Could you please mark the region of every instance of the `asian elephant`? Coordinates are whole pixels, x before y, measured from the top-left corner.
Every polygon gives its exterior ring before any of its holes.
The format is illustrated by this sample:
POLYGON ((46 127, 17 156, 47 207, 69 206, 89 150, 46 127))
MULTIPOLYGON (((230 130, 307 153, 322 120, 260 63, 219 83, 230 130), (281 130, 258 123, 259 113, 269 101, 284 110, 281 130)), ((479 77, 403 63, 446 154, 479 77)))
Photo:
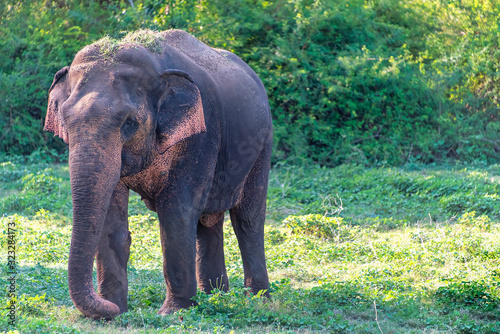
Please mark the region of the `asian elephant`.
POLYGON ((161 32, 141 30, 118 40, 106 38, 84 48, 77 53, 71 65, 58 71, 50 88, 45 128, 69 143, 69 163, 73 208, 73 226, 68 268, 69 291, 75 306, 85 315, 92 318, 110 318, 127 311, 127 267, 131 238, 128 228, 128 198, 130 189, 138 193, 148 208, 158 213, 163 257, 163 269, 166 285, 166 298, 158 313, 167 314, 191 306, 198 286, 208 293, 217 284, 227 290, 228 284, 223 251, 223 224, 225 211, 229 211, 243 261, 245 286, 253 293, 269 288, 264 249, 264 227, 267 188, 272 142, 272 122, 267 95, 262 83, 251 68, 231 52, 209 47, 184 31, 172 30, 161 32), (93 289, 92 276, 94 257, 97 269, 98 293, 93 289))

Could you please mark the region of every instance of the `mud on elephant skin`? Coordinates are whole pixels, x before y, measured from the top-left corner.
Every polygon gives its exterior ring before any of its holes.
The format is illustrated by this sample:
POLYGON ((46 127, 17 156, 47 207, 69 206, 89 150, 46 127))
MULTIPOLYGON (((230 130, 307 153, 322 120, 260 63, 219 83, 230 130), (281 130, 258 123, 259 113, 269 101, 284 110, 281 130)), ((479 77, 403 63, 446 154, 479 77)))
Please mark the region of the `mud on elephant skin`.
POLYGON ((222 282, 224 290, 228 288, 223 246, 223 213, 229 211, 243 260, 245 285, 254 293, 269 287, 263 240, 268 178, 272 140, 272 123, 265 89, 256 74, 245 63, 232 53, 207 46, 187 33, 179 30, 159 32, 144 30, 129 34, 121 40, 104 39, 86 47, 77 53, 71 65, 57 72, 50 90, 45 129, 62 138, 69 146, 69 161, 73 207, 73 227, 68 269, 70 295, 77 308, 85 315, 94 318, 110 318, 127 311, 127 267, 131 238, 128 228, 128 198, 130 189, 140 194, 148 208, 158 213, 163 257, 163 269, 167 291, 165 301, 158 314, 167 314, 192 305, 197 285, 207 293, 213 288, 211 282, 222 282), (98 294, 93 288, 92 275, 94 257, 97 264, 98 294))

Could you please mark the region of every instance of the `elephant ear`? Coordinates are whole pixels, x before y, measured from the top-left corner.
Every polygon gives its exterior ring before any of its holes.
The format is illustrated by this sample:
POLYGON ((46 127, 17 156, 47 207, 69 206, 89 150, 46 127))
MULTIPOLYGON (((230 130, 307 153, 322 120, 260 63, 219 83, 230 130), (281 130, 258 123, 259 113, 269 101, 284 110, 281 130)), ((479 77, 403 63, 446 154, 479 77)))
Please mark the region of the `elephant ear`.
POLYGON ((49 90, 48 108, 45 123, 44 130, 51 132, 63 139, 65 143, 68 143, 68 137, 67 130, 64 125, 61 113, 61 106, 68 98, 70 93, 67 81, 67 73, 70 67, 66 66, 55 74, 53 82, 49 90))
POLYGON ((159 141, 159 153, 162 154, 169 148, 181 141, 194 135, 206 132, 206 128, 202 103, 200 92, 192 77, 185 72, 178 70, 167 70, 161 73, 162 87, 162 94, 158 102, 157 125, 157 133, 159 141))

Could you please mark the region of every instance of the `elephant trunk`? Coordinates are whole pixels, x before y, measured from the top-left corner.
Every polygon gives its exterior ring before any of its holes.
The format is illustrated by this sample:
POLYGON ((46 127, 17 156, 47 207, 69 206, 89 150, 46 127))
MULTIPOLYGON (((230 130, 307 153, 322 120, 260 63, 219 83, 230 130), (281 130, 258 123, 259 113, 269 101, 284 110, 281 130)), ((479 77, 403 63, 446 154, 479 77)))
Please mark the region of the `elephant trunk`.
POLYGON ((68 268, 68 279, 70 295, 76 307, 85 315, 92 318, 105 318, 110 319, 119 314, 120 310, 117 305, 98 296, 94 289, 92 280, 93 264, 98 242, 101 234, 113 191, 119 182, 121 165, 121 157, 118 149, 109 149, 110 145, 103 146, 95 145, 77 145, 70 145, 70 154, 69 161, 71 185, 73 204, 73 226, 68 268))

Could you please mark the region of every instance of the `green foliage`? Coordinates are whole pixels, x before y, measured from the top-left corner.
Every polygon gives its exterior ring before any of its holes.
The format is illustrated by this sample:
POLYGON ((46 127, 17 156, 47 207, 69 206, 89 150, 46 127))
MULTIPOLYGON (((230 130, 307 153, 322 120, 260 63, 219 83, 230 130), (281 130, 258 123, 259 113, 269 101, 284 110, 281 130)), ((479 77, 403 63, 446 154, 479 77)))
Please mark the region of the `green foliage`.
POLYGON ((493 291, 497 289, 500 285, 500 281, 494 282, 491 287, 490 282, 464 281, 457 282, 452 282, 445 286, 439 288, 436 292, 436 297, 439 302, 449 307, 457 308, 464 307, 480 308, 493 310, 493 309, 498 308, 499 302, 499 298, 493 291))
POLYGON ((288 216, 283 222, 283 226, 290 230, 293 234, 306 234, 324 238, 336 239, 338 241, 348 241, 356 236, 357 228, 349 225, 340 217, 327 217, 316 214, 309 214, 311 215, 299 216, 288 216))
MULTIPOLYGON (((175 1, 135 0, 132 8, 129 1, 37 1, 28 2, 4 1, 0 6, 2 21, 0 28, 0 98, 4 103, 0 105, 0 150, 12 154, 28 154, 36 149, 47 148, 62 152, 66 149, 61 141, 41 131, 48 90, 55 71, 69 64, 79 49, 98 40, 102 43, 120 39, 125 32, 142 28, 161 30, 176 28, 187 30, 210 45, 234 51, 257 72, 267 89, 274 118, 274 162, 285 160, 296 163, 314 161, 324 165, 336 165, 345 162, 375 165, 452 160, 491 162, 498 161, 500 149, 499 89, 497 72, 499 61, 497 19, 500 5, 493 0, 431 1, 422 0, 402 2, 398 0, 286 1, 175 1)), ((458 208, 463 199, 450 198, 449 209, 458 208)), ((131 40, 147 42, 133 33, 128 35, 131 40)), ((482 210, 488 210, 490 204, 486 199, 482 210)))
POLYGON ((44 316, 46 310, 49 305, 45 299, 46 294, 40 295, 42 296, 37 295, 33 297, 27 295, 23 295, 18 299, 19 305, 19 311, 26 315, 30 315, 40 317, 44 316))
POLYGON ((462 215, 458 220, 458 223, 477 227, 482 230, 489 231, 491 228, 492 221, 491 220, 488 216, 482 215, 478 217, 476 217, 476 213, 477 212, 473 211, 471 212, 467 212, 462 215))
POLYGON ((70 185, 68 184, 69 176, 67 173, 68 167, 57 166, 57 171, 52 168, 47 168, 47 164, 41 163, 33 164, 29 168, 37 172, 29 173, 25 166, 8 162, 0 163, 0 181, 4 181, 6 191, 0 191, 0 212, 3 214, 16 214, 16 213, 33 215, 44 210, 63 212, 65 215, 70 214, 71 210, 70 185), (65 180, 57 175, 63 171, 65 174, 65 180))
POLYGON ((0 164, 0 181, 3 182, 8 182, 22 177, 24 170, 17 169, 15 164, 9 161, 0 164))

